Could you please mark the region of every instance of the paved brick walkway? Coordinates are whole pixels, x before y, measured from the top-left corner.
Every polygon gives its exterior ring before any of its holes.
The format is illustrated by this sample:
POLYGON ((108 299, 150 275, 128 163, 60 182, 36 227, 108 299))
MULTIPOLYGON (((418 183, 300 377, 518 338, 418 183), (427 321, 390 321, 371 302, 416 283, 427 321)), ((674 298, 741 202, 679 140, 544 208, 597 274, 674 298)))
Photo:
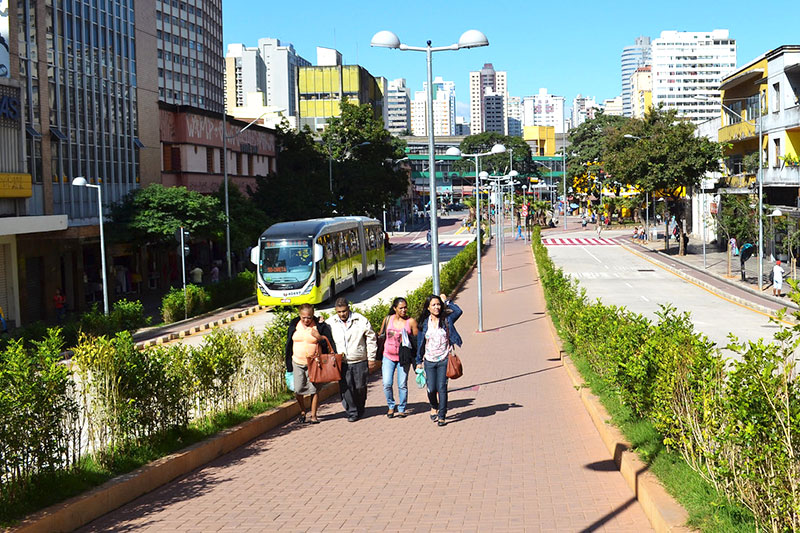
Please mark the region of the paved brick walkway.
POLYGON ((505 255, 504 292, 500 295, 493 249, 484 256, 484 333, 477 334, 477 282, 474 273, 456 299, 466 312, 457 325, 466 343, 460 353, 466 370, 463 378, 451 382, 449 424, 442 429, 429 420, 425 394, 410 383, 411 416, 405 419, 387 419, 379 377, 374 375, 369 392, 367 419, 348 424, 338 401, 328 401, 320 411, 322 423, 315 426, 292 423, 271 432, 232 453, 90 524, 84 531, 329 531, 650 531, 651 526, 612 462, 560 363, 544 314, 544 304, 529 250, 521 241, 510 241, 505 255))

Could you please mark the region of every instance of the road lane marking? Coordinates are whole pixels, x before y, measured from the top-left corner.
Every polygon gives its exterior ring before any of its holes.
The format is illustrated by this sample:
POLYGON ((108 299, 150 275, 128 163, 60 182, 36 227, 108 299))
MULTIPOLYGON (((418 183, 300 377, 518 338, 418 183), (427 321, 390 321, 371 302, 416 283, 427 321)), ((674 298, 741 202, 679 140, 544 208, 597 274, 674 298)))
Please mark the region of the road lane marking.
MULTIPOLYGON (((602 261, 600 260, 594 255, 590 252, 588 250, 586 247, 581 247, 584 251, 598 263, 602 264, 602 261)), ((607 265, 606 268, 608 268, 607 265)))
POLYGON ((625 282, 625 283, 629 288, 633 289, 632 285, 628 284, 630 283, 625 282))
POLYGON ((649 299, 642 295, 641 298, 646 302, 650 302, 650 300, 649 299))

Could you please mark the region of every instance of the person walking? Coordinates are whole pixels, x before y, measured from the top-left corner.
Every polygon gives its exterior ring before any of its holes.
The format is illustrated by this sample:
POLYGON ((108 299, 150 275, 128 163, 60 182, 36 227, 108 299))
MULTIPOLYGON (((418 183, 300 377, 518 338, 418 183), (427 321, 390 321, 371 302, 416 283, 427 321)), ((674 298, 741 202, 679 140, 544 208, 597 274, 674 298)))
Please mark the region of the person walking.
POLYGON ((343 406, 348 416, 348 422, 355 422, 364 415, 367 396, 367 382, 368 372, 376 368, 377 338, 368 319, 362 315, 351 311, 348 300, 340 296, 335 302, 336 315, 329 321, 333 337, 334 348, 336 352, 344 354, 342 365, 342 378, 339 383, 343 406))
POLYGON ((201 285, 203 280, 203 275, 204 273, 198 264, 194 268, 189 271, 190 278, 192 283, 197 285, 201 285))
POLYGON ((418 320, 419 329, 416 368, 422 369, 424 360, 424 369, 426 376, 428 398, 431 406, 430 418, 440 426, 446 426, 447 403, 448 399, 446 374, 449 354, 452 346, 462 346, 462 340, 456 329, 454 324, 463 313, 460 307, 441 294, 427 297, 423 307, 423 311, 418 320))
POLYGON ((777 260, 773 268, 773 296, 782 296, 782 290, 783 278, 785 274, 785 271, 781 265, 781 261, 777 260))
POLYGON ((301 304, 298 308, 299 316, 294 318, 289 325, 285 350, 285 359, 286 371, 293 373, 293 379, 295 398, 300 408, 300 416, 298 420, 301 424, 306 421, 307 410, 304 401, 304 396, 311 395, 310 415, 308 422, 314 424, 320 423, 317 417, 318 401, 318 393, 317 386, 308 379, 308 358, 315 354, 317 345, 327 346, 326 337, 329 341, 332 337, 329 325, 318 320, 314 315, 314 307, 309 304, 301 304))
POLYGON ((63 322, 66 316, 66 299, 61 290, 57 288, 55 291, 55 294, 53 298, 54 306, 56 312, 56 316, 59 323, 63 322))
POLYGON ((406 412, 408 393, 407 385, 410 366, 416 357, 412 348, 400 350, 405 340, 410 341, 418 335, 418 326, 416 320, 408 316, 408 304, 405 298, 397 297, 392 303, 388 316, 384 318, 381 328, 386 334, 382 364, 382 381, 388 408, 387 417, 392 418, 396 417, 403 418, 407 416, 406 412), (395 402, 393 391, 395 368, 397 375, 398 400, 395 402), (411 358, 406 360, 407 353, 411 358))

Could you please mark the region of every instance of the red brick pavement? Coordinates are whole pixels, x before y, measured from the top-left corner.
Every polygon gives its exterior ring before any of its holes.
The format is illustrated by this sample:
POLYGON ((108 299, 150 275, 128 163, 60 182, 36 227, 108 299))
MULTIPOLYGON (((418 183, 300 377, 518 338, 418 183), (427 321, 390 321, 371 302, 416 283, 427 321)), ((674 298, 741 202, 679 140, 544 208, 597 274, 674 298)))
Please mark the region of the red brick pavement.
POLYGON ((349 424, 338 401, 328 401, 319 411, 323 422, 316 426, 293 423, 275 430, 228 455, 90 524, 83 531, 331 531, 650 531, 650 524, 611 460, 558 359, 558 354, 545 320, 543 298, 534 273, 531 254, 522 241, 510 241, 504 261, 504 293, 499 293, 493 250, 484 256, 484 334, 476 333, 477 283, 474 273, 456 299, 466 312, 457 325, 465 343, 461 353, 466 375, 451 383, 449 425, 440 428, 429 420, 425 394, 410 382, 411 417, 388 420, 379 377, 372 376, 366 418, 349 424))

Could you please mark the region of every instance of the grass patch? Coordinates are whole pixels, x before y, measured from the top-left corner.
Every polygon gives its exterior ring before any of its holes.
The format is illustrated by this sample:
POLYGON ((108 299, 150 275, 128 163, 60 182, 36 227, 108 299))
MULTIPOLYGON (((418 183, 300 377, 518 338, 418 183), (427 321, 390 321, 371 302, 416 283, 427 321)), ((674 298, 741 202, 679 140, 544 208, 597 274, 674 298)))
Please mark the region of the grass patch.
POLYGON ((611 417, 612 423, 619 428, 641 459, 645 462, 671 495, 686 509, 689 515, 688 525, 704 532, 723 533, 752 532, 756 530, 754 518, 748 510, 730 501, 690 467, 679 454, 666 448, 663 443, 663 437, 649 421, 636 417, 628 406, 623 404, 613 387, 599 376, 583 358, 575 356, 573 347, 565 344, 564 348, 569 354, 591 391, 599 398, 611 417))
POLYGON ((117 476, 130 472, 148 463, 211 437, 223 430, 235 426, 277 406, 292 398, 293 394, 288 392, 247 406, 241 406, 230 411, 194 421, 185 428, 173 430, 158 437, 118 452, 112 460, 102 465, 90 457, 85 457, 72 470, 35 476, 26 487, 17 504, 0 506, 0 526, 5 527, 11 526, 30 514, 94 488, 117 476))

